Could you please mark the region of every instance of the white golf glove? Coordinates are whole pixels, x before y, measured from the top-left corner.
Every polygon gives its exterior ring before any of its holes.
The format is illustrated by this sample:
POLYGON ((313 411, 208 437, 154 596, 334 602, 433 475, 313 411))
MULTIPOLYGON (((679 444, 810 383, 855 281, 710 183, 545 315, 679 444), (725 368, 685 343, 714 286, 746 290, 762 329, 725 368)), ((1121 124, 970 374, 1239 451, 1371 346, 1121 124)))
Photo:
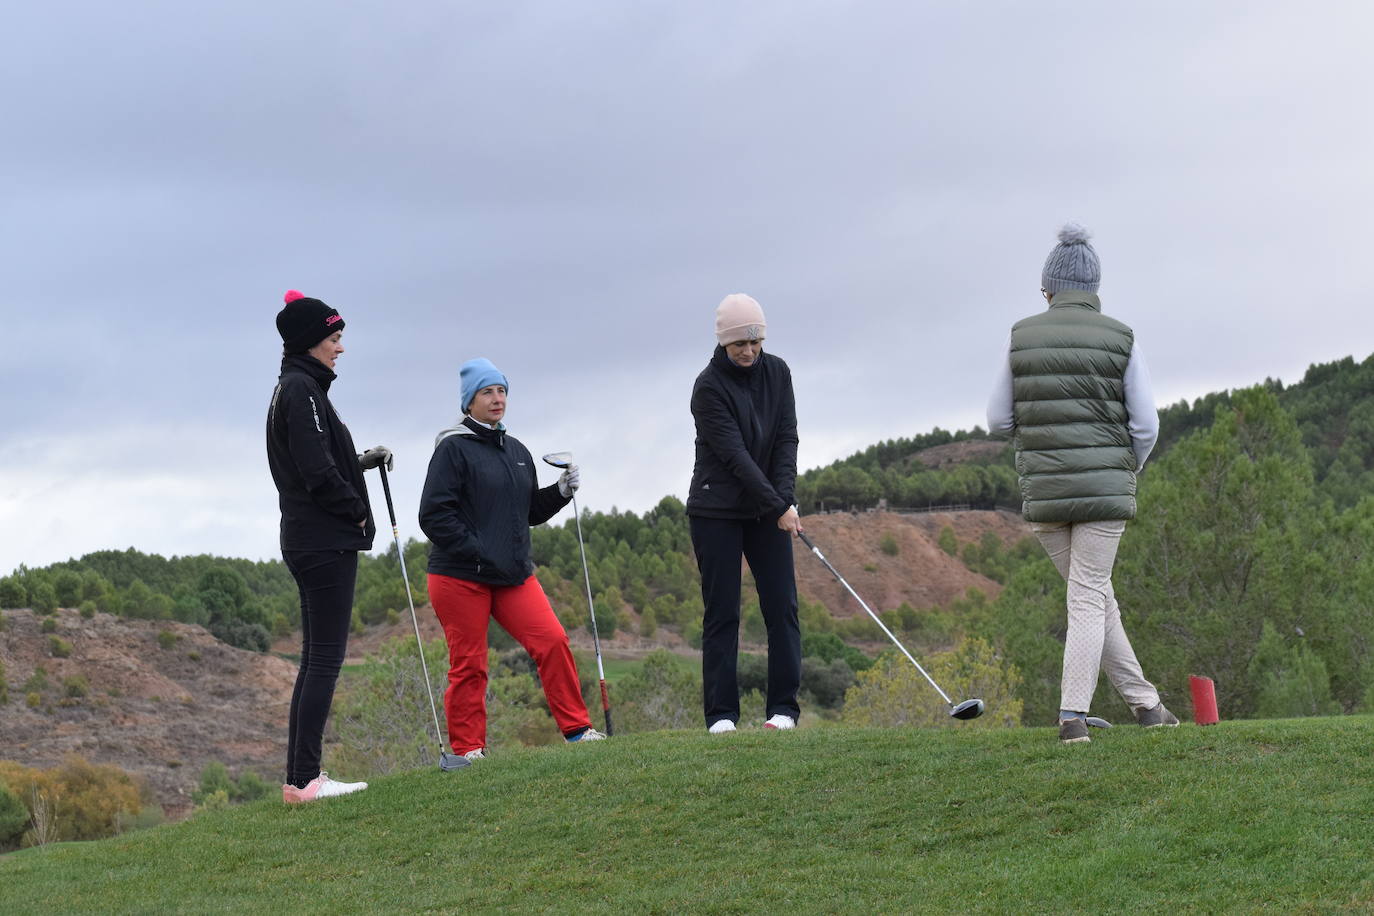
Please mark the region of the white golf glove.
POLYGON ((571 498, 580 486, 579 470, 577 465, 573 464, 563 471, 558 480, 558 486, 560 494, 565 498, 571 498))
POLYGON ((365 470, 385 465, 387 471, 392 472, 394 463, 394 456, 388 448, 379 445, 369 449, 359 456, 360 467, 365 470))

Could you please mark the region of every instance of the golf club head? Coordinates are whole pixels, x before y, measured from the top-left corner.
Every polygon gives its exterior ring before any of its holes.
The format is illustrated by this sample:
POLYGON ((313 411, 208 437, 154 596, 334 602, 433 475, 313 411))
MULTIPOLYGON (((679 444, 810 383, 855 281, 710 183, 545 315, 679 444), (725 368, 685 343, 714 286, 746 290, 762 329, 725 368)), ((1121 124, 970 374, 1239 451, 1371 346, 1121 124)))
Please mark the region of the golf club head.
POLYGON ((568 468, 573 462, 573 457, 571 452, 564 451, 550 453, 543 456, 542 460, 546 463, 557 468, 564 469, 568 468))
POLYGON ((440 770, 444 772, 460 769, 471 766, 471 762, 464 756, 443 751, 441 751, 439 766, 440 770))
POLYGON ((952 707, 949 714, 954 718, 964 720, 970 720, 981 716, 985 710, 985 705, 983 699, 969 699, 952 707))
POLYGON ((1102 718, 1093 716, 1086 717, 1086 723, 1089 727, 1105 729, 1113 727, 1113 724, 1102 718))

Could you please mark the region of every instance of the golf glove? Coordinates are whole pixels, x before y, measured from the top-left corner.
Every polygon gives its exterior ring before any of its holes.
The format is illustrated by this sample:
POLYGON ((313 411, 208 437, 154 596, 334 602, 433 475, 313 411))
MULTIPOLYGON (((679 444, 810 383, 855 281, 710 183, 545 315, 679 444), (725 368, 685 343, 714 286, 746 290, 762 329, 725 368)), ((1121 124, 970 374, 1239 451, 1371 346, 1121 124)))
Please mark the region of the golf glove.
POLYGON ((387 448, 383 446, 377 446, 369 449, 359 456, 359 465, 365 470, 384 465, 388 472, 393 471, 394 459, 393 453, 387 448))
POLYGON ((571 498, 580 486, 579 468, 574 464, 565 469, 558 480, 558 486, 560 494, 565 498, 571 498))

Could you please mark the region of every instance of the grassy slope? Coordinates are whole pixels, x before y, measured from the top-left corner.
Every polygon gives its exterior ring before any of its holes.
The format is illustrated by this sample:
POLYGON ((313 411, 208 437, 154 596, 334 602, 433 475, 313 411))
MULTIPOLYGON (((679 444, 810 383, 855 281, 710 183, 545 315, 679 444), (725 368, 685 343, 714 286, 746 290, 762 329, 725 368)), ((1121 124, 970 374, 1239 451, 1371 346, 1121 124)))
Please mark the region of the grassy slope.
POLYGON ((1048 728, 990 732, 809 729, 777 734, 747 730, 725 738, 679 732, 512 753, 459 773, 420 772, 382 779, 361 796, 297 808, 260 803, 98 843, 62 845, 0 857, 0 892, 6 912, 213 911, 463 911, 486 908, 672 912, 977 911, 1318 911, 1374 908, 1374 763, 1369 716, 1151 730, 1120 726, 1086 746, 1060 747, 1048 728))

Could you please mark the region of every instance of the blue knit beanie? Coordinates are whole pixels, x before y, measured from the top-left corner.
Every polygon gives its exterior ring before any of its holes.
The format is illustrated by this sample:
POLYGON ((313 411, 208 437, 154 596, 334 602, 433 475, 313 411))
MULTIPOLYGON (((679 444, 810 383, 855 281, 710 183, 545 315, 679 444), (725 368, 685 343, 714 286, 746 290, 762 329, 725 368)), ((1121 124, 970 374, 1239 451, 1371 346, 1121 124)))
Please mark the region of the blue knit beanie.
POLYGON ((505 376, 487 358, 475 358, 464 363, 460 369, 461 391, 461 411, 466 414, 476 393, 486 387, 493 385, 501 385, 509 391, 509 385, 505 376))
POLYGON ((1077 223, 1069 222, 1061 229, 1058 235, 1060 242, 1049 254, 1042 270, 1041 287, 1052 295, 1065 290, 1080 290, 1096 293, 1100 283, 1100 266, 1097 254, 1089 242, 1090 236, 1087 230, 1077 223))

